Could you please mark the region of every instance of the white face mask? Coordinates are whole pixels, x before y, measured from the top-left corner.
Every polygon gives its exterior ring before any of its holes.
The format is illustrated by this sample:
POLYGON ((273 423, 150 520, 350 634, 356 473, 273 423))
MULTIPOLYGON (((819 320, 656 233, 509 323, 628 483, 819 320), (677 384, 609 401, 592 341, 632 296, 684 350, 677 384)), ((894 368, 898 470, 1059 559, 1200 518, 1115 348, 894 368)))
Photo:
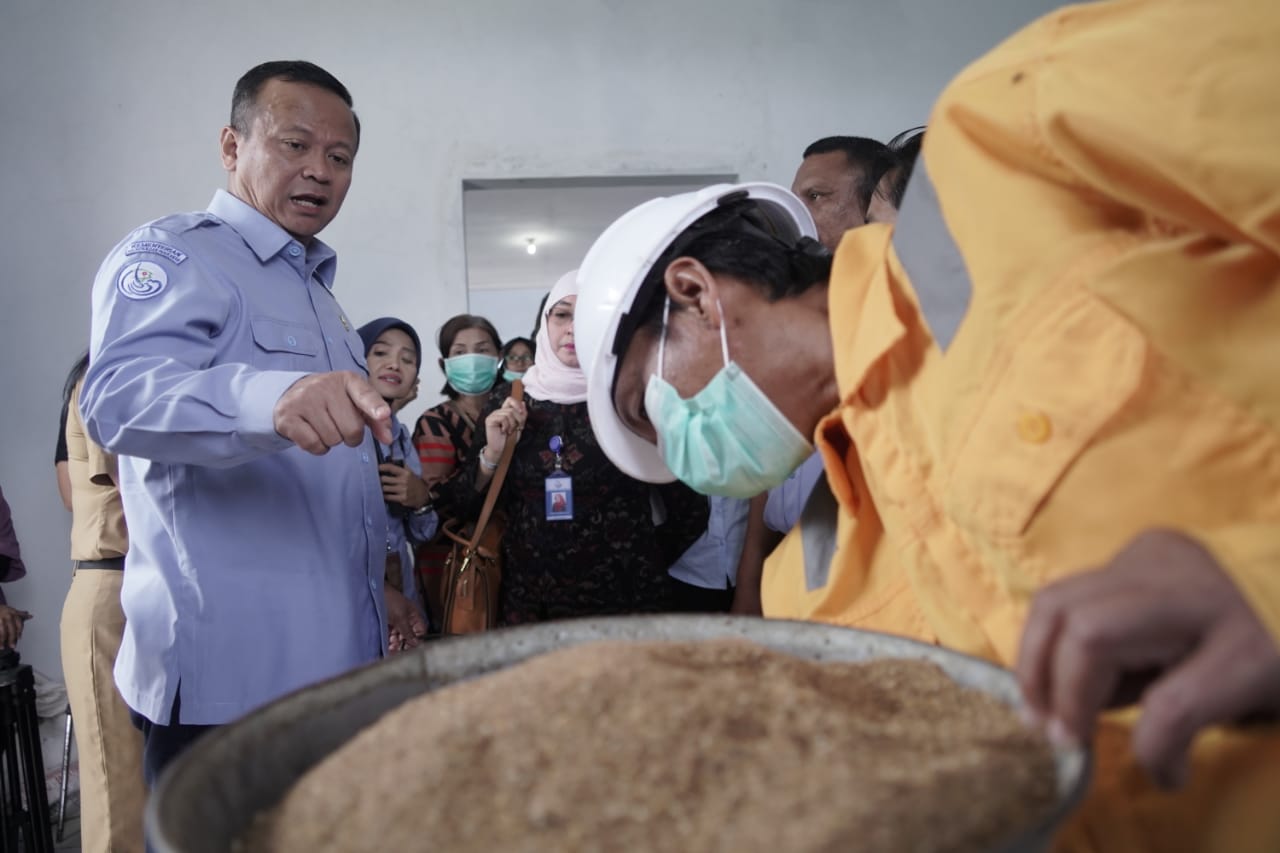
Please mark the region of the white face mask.
POLYGON ((707 385, 690 399, 685 399, 662 377, 670 298, 664 304, 657 373, 650 377, 645 394, 645 408, 658 436, 659 449, 665 463, 676 477, 700 493, 748 499, 782 483, 812 452, 812 446, 738 365, 729 359, 725 318, 721 307, 720 332, 724 364, 707 385))

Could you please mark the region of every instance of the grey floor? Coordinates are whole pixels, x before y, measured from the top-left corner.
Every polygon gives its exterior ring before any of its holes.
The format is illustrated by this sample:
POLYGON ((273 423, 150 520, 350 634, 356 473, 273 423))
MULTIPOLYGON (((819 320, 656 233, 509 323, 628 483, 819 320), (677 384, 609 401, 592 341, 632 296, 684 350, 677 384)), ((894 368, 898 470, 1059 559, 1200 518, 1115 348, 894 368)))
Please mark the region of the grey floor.
MULTIPOLYGON (((78 814, 67 814, 62 841, 57 840, 57 833, 56 822, 54 827, 55 851, 79 851, 81 847, 80 838, 80 824, 78 814)), ((54 817, 56 821, 56 811, 54 817)))
MULTIPOLYGON (((53 821, 50 831, 50 835, 54 843, 53 851, 81 851, 80 823, 78 815, 67 814, 62 839, 58 840, 56 817, 56 810, 52 815, 53 821)), ((16 853, 23 853, 25 846, 19 837, 16 853)), ((5 847, 4 840, 0 838, 0 848, 4 848, 4 853, 14 853, 5 847)), ((43 841, 37 844, 43 848, 43 841)))

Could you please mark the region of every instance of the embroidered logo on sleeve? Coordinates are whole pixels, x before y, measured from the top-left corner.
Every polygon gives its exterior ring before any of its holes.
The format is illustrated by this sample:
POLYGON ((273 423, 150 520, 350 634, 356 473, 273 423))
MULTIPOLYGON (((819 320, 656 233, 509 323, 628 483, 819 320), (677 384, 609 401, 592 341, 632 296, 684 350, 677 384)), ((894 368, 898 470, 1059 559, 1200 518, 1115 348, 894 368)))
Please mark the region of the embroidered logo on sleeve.
POLYGON ((158 295, 166 288, 168 281, 166 272, 157 264, 147 261, 140 261, 125 266, 118 275, 116 285, 121 295, 131 300, 144 300, 158 295))
POLYGON ((175 264, 180 264, 188 257, 185 253, 170 245, 155 241, 138 241, 130 244, 126 247, 124 252, 125 256, 143 253, 154 254, 164 258, 175 264))

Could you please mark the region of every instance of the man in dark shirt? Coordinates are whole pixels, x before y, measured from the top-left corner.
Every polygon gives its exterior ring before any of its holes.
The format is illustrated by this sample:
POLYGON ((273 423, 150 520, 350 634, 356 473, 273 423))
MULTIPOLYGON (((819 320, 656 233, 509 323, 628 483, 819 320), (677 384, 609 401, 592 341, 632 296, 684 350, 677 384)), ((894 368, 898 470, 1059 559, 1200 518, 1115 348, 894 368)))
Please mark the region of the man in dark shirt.
MULTIPOLYGON (((12 521, 10 508, 0 489, 0 582, 7 582, 17 580, 25 576, 26 570, 21 558, 19 545, 12 521)), ((24 622, 32 617, 30 613, 8 606, 2 587, 0 587, 0 649, 14 648, 22 633, 24 622)))

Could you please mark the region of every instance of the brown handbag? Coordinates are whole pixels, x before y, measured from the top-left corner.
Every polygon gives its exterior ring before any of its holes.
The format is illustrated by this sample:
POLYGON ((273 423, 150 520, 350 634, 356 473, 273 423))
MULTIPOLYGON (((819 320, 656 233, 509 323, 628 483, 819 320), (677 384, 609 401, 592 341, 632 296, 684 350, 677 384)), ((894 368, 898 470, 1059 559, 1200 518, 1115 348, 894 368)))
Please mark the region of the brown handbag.
MULTIPOLYGON (((442 531, 452 542, 452 550, 445 563, 444 572, 446 588, 442 627, 443 634, 466 634, 487 630, 496 626, 502 570, 501 541, 505 526, 505 517, 494 509, 518 442, 518 436, 510 436, 506 444, 491 482, 477 523, 463 526, 455 519, 446 523, 442 531)), ((511 395, 517 401, 523 400, 523 386, 521 380, 514 380, 511 395)))

